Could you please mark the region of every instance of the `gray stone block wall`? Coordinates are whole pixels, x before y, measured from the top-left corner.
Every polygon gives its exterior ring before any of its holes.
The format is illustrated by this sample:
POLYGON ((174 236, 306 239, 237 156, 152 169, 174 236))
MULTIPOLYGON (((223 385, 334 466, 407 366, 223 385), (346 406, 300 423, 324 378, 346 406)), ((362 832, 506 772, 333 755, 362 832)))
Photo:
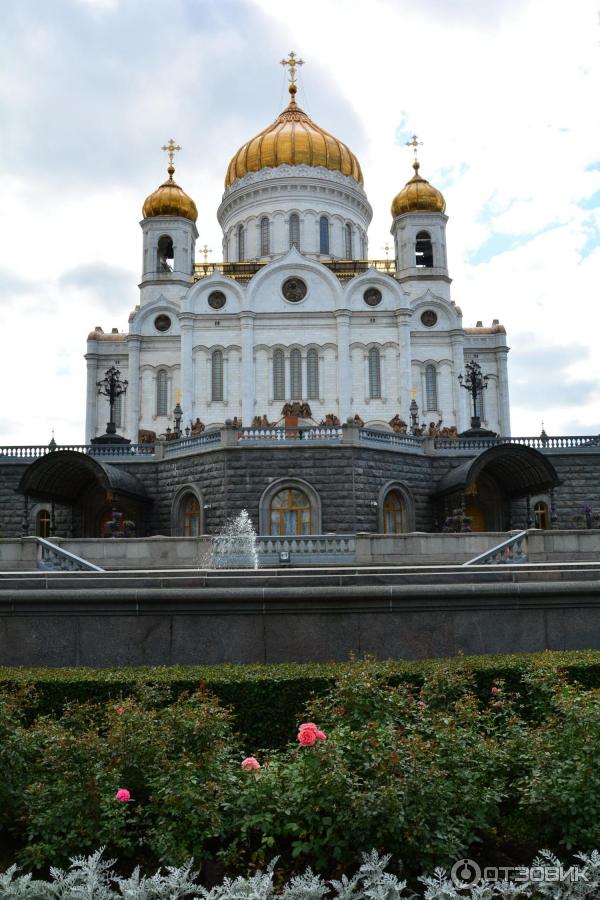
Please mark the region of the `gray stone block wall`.
MULTIPOLYGON (((138 534, 172 534, 171 522, 174 497, 185 485, 195 484, 200 492, 205 509, 205 533, 218 533, 228 518, 247 508, 255 527, 259 529, 259 504, 262 494, 274 480, 293 477, 307 481, 320 496, 322 511, 322 531, 339 533, 374 532, 379 529, 380 511, 374 505, 384 484, 393 481, 402 482, 414 497, 416 519, 415 528, 420 531, 434 531, 439 517, 431 498, 440 480, 450 468, 462 463, 467 457, 441 453, 422 455, 344 445, 304 447, 266 445, 256 447, 216 448, 209 452, 172 459, 117 462, 141 480, 153 502, 148 508, 146 523, 138 529, 138 534)), ((589 503, 595 511, 600 511, 600 452, 574 450, 547 454, 562 482, 555 490, 556 528, 572 528, 583 504, 589 503)), ((23 511, 23 498, 16 490, 28 462, 0 460, 0 537, 20 536, 23 511)), ((57 504, 57 534, 67 536, 71 530, 71 511, 57 504)), ((525 500, 512 503, 511 524, 513 528, 525 528, 525 500)))

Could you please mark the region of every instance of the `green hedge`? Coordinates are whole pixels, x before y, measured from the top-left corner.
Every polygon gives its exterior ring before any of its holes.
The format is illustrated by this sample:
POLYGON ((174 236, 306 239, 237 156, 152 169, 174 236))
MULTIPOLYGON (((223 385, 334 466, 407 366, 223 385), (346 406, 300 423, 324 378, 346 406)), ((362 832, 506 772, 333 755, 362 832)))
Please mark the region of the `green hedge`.
MULTIPOLYGON (((101 702, 130 695, 139 684, 169 685, 172 698, 184 691, 196 690, 200 683, 213 692, 221 702, 233 710, 236 725, 249 748, 278 747, 286 744, 311 697, 325 694, 333 685, 338 676, 359 663, 348 662, 320 664, 239 665, 103 669, 80 668, 32 669, 2 667, 0 671, 0 684, 33 685, 39 694, 38 714, 59 714, 67 701, 101 702)), ((527 671, 543 669, 558 670, 569 680, 587 688, 600 687, 600 651, 555 652, 409 661, 373 662, 374 671, 388 676, 391 683, 403 681, 419 686, 426 674, 445 669, 469 672, 474 678, 476 694, 487 699, 492 684, 499 679, 504 681, 506 688, 519 694, 521 710, 526 714, 535 707, 535 698, 524 692, 522 676, 527 671)))

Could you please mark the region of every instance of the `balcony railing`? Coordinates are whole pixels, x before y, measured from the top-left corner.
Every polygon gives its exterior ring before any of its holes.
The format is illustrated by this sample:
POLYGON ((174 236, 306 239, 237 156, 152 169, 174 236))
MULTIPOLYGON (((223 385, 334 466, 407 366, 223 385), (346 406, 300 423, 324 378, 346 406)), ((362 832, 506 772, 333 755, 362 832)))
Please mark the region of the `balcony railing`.
POLYGON ((546 450, 581 448, 591 448, 600 447, 600 436, 582 435, 578 436, 561 436, 551 437, 547 436, 511 437, 483 437, 479 438, 463 437, 450 438, 446 437, 434 437, 434 449, 486 449, 492 446, 510 443, 523 445, 537 449, 546 450))
POLYGON ((155 455, 155 448, 154 443, 130 443, 132 444, 98 445, 86 444, 82 445, 76 444, 58 445, 51 447, 43 445, 0 446, 0 458, 11 459, 21 459, 27 461, 58 451, 72 451, 84 453, 96 457, 129 458, 133 456, 141 456, 146 457, 155 455))
MULTIPOLYGON (((241 283, 246 283, 266 265, 267 261, 257 261, 243 262, 208 262, 196 263, 194 269, 194 282, 218 272, 241 283)), ((340 281, 346 281, 355 276, 372 269, 385 273, 393 277, 395 273, 395 261, 390 259, 380 260, 355 260, 337 259, 335 260, 321 260, 321 263, 332 271, 340 281)))

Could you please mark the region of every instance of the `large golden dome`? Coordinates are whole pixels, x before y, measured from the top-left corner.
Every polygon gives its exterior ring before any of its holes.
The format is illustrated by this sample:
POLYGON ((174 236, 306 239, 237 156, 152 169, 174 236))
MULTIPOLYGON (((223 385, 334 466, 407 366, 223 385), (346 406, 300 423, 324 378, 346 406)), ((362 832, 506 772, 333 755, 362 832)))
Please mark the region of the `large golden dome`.
POLYGON ((198 215, 197 207, 194 202, 173 179, 175 169, 172 163, 168 167, 168 179, 164 182, 151 194, 146 199, 143 206, 143 218, 159 216, 182 216, 196 223, 198 215))
POLYGON ((415 211, 428 211, 440 213, 445 213, 446 204, 442 193, 419 175, 419 163, 416 159, 413 163, 415 174, 393 200, 391 208, 392 216, 395 217, 404 213, 415 211))
POLYGON ((352 177, 362 186, 363 180, 360 165, 356 157, 345 144, 314 123, 295 102, 296 84, 289 84, 291 99, 289 104, 274 122, 242 146, 233 157, 229 165, 225 181, 225 188, 229 188, 235 181, 250 172, 256 172, 264 168, 285 165, 297 165, 320 166, 352 177))

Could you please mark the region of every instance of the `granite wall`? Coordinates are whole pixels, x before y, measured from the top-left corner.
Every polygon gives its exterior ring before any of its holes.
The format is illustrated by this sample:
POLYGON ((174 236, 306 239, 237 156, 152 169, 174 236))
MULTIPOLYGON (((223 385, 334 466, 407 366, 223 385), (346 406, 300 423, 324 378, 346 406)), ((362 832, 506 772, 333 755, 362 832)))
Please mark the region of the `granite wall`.
MULTIPOLYGON (((141 480, 153 502, 146 513, 146 522, 138 522, 138 535, 170 535, 176 533, 173 523, 173 508, 177 495, 189 485, 195 486, 204 507, 204 533, 218 533, 227 518, 247 508, 256 528, 260 531, 259 512, 260 498, 270 485, 281 479, 295 478, 307 482, 319 496, 322 514, 320 531, 341 533, 376 532, 381 530, 381 510, 377 505, 382 487, 397 481, 406 487, 414 507, 414 529, 418 531, 437 531, 443 517, 430 499, 440 480, 449 469, 465 460, 465 455, 439 451, 429 455, 345 445, 300 447, 265 444, 261 446, 218 447, 202 453, 159 460, 149 459, 113 463, 124 467, 141 480)), ((590 504, 595 511, 600 511, 600 452, 574 449, 547 453, 561 481, 554 494, 556 528, 575 528, 583 504, 590 504)), ((0 537, 17 537, 22 533, 23 497, 16 491, 27 462, 0 460, 0 537)), ((57 534, 64 536, 77 529, 77 515, 72 521, 71 510, 57 505, 57 534)), ((516 501, 511 506, 510 524, 513 529, 526 526, 525 501, 516 501)), ((30 533, 33 533, 36 503, 30 503, 30 533)))

